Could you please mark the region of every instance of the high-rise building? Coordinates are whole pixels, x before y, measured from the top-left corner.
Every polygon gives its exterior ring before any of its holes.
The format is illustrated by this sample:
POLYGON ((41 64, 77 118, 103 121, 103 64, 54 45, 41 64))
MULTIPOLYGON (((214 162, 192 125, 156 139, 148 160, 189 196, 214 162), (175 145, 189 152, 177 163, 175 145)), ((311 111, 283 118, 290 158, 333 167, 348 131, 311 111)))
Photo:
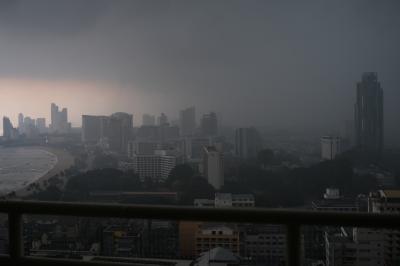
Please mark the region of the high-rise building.
POLYGON ((56 104, 52 103, 51 106, 51 121, 50 128, 53 130, 55 130, 55 128, 59 123, 59 108, 56 104))
POLYGON ((212 145, 212 141, 208 138, 185 138, 182 142, 182 149, 187 159, 195 159, 195 160, 199 159, 201 160, 204 152, 203 147, 212 145))
POLYGON ((168 125, 159 126, 158 129, 158 139, 163 142, 166 141, 179 138, 179 127, 175 126, 171 126, 167 124, 168 125))
POLYGON ((23 130, 26 137, 30 138, 35 137, 39 134, 39 132, 36 126, 36 121, 30 117, 29 116, 25 116, 23 124, 24 124, 24 130, 23 130))
POLYGON ((106 116, 98 116, 82 115, 82 141, 86 143, 93 143, 106 142, 109 149, 116 152, 127 153, 128 149, 128 142, 132 139, 133 135, 133 117, 131 114, 121 113, 116 113, 108 117, 106 116))
POLYGON ((156 150, 160 150, 161 146, 160 142, 155 141, 137 140, 133 141, 128 142, 128 157, 132 158, 137 155, 152 155, 154 154, 156 150))
POLYGON ((339 137, 327 136, 323 136, 321 139, 321 159, 324 160, 332 160, 336 158, 341 152, 341 138, 339 137))
POLYGON ((345 123, 344 134, 344 138, 348 140, 352 146, 353 144, 354 146, 354 126, 355 128, 354 120, 346 120, 345 123))
POLYGON ((357 83, 357 91, 355 109, 355 128, 356 146, 362 149, 380 153, 382 151, 384 139, 383 116, 383 90, 380 83, 378 81, 377 73, 373 72, 367 72, 362 75, 362 82, 357 83))
POLYGON ((18 129, 20 134, 24 133, 23 132, 24 126, 24 116, 21 112, 18 116, 18 129))
POLYGON ((168 117, 163 113, 162 112, 158 118, 158 125, 160 126, 164 126, 169 124, 168 121, 168 117))
POLYGON ((222 152, 218 150, 215 146, 204 146, 203 165, 203 169, 204 175, 210 185, 211 185, 216 189, 220 189, 224 184, 224 169, 223 156, 222 152))
POLYGON ((46 123, 46 119, 44 118, 37 118, 36 121, 36 127, 40 134, 41 133, 45 133, 47 132, 46 123))
POLYGON ((27 127, 31 126, 35 127, 35 120, 28 116, 27 115, 24 119, 24 123, 23 123, 25 127, 27 127))
POLYGON ((211 113, 203 115, 200 123, 201 131, 201 132, 203 136, 216 136, 218 133, 218 123, 216 114, 213 112, 211 112, 211 113))
POLYGON ((121 152, 127 153, 128 147, 128 142, 132 139, 133 135, 133 115, 121 112, 111 114, 109 121, 108 140, 109 138, 110 149, 121 152))
POLYGON ((194 134, 196 127, 196 120, 195 107, 190 107, 180 111, 180 115, 179 119, 180 125, 180 131, 182 136, 189 136, 194 134))
POLYGON ((156 120, 154 115, 144 114, 143 113, 142 120, 142 126, 155 126, 156 122, 155 120, 156 120))
POLYGON ((98 143, 101 139, 106 137, 107 134, 106 129, 108 117, 106 116, 101 116, 83 115, 82 118, 82 141, 86 143, 98 143))
POLYGON ((9 118, 7 117, 3 117, 3 138, 6 140, 10 140, 14 138, 15 138, 15 131, 11 122, 9 118))
POLYGON ((52 103, 51 106, 51 122, 50 126, 51 132, 55 133, 66 134, 64 133, 69 133, 71 129, 71 125, 68 121, 68 112, 67 108, 63 108, 60 112, 59 108, 56 104, 52 103))
POLYGON ((159 126, 142 126, 137 129, 136 135, 135 137, 142 140, 158 140, 159 138, 159 126))
POLYGON ((257 130, 255 128, 252 127, 248 128, 240 128, 236 129, 235 136, 235 155, 243 159, 254 158, 258 155, 258 153, 262 148, 262 142, 261 137, 257 130))

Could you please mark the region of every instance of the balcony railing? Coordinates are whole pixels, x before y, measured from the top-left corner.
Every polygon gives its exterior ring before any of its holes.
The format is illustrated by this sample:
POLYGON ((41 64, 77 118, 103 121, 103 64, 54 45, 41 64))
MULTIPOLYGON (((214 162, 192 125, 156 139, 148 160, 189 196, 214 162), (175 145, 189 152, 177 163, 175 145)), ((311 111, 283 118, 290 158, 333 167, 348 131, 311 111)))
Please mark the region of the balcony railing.
POLYGON ((19 265, 30 266, 39 265, 43 266, 50 265, 80 265, 84 266, 93 265, 128 265, 124 263, 112 263, 86 262, 77 260, 55 259, 24 256, 23 249, 23 232, 22 215, 55 215, 66 216, 126 218, 175 220, 224 222, 264 224, 278 224, 285 225, 287 229, 287 266, 301 266, 301 243, 300 228, 304 225, 346 226, 396 229, 400 229, 400 215, 390 214, 355 213, 322 212, 286 209, 266 209, 256 208, 252 209, 230 208, 201 208, 169 206, 135 205, 105 204, 99 204, 56 202, 18 201, 0 201, 0 213, 8 213, 9 227, 9 255, 0 256, 0 265, 19 265))

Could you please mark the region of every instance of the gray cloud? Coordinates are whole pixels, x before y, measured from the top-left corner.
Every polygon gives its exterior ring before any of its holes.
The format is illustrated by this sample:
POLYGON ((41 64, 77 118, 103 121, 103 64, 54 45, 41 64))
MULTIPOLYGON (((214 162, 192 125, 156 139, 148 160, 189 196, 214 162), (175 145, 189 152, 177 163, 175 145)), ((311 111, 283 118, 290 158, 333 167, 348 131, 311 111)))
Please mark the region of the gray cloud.
POLYGON ((29 77, 48 79, 92 80, 113 82, 144 94, 158 93, 165 95, 166 103, 153 106, 156 111, 178 109, 183 106, 195 104, 206 110, 213 109, 223 114, 225 121, 232 124, 285 125, 301 125, 329 130, 339 127, 343 120, 352 118, 355 85, 363 71, 377 71, 385 91, 387 127, 389 132, 397 132, 399 90, 400 48, 400 4, 396 1, 338 1, 332 2, 312 0, 295 2, 284 1, 55 1, 3 1, 0 8, 0 76, 29 77))
POLYGON ((56 35, 72 34, 86 29, 90 27, 96 22, 97 18, 103 14, 109 7, 110 1, 99 0, 75 1, 53 0, 21 1, 22 0, 4 0, 0 2, 0 27, 8 33, 12 35, 23 34, 33 38, 36 35, 41 38, 45 34, 50 34, 52 38, 56 35))

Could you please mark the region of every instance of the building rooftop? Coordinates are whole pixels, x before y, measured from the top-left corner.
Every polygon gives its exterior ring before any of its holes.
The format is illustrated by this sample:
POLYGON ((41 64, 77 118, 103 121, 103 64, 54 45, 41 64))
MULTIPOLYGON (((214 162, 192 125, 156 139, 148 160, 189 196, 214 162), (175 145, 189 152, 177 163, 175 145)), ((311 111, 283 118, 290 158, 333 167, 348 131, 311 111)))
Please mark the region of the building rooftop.
POLYGON ((355 199, 351 198, 341 198, 337 199, 323 199, 318 201, 314 201, 311 203, 313 208, 358 208, 358 205, 355 199))
POLYGON ((150 191, 92 191, 91 193, 90 191, 90 196, 115 196, 119 195, 124 196, 122 195, 131 196, 142 196, 140 195, 147 196, 177 196, 177 192, 169 192, 161 191, 163 192, 154 191, 156 192, 150 191))

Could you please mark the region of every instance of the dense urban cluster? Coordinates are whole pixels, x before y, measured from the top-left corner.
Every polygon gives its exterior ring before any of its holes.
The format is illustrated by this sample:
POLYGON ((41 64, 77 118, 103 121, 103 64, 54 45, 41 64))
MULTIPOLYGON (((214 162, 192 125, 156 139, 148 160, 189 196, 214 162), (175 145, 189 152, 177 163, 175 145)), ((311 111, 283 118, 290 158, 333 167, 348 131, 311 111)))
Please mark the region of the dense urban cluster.
MULTIPOLYGON (((357 85, 354 118, 346 121, 342 135, 326 135, 316 138, 306 138, 297 132, 282 134, 255 127, 231 127, 221 124, 215 112, 206 113, 197 118, 195 106, 180 111, 177 119, 170 119, 164 112, 159 115, 143 114, 141 126, 137 126, 133 114, 119 112, 106 116, 82 114, 82 128, 72 127, 68 120, 68 109, 51 104, 51 123, 47 127, 45 118, 33 119, 22 114, 18 115, 18 126, 14 128, 9 118, 3 117, 3 146, 45 146, 62 149, 74 156, 74 165, 42 182, 30 184, 24 194, 14 191, 2 197, 42 200, 142 204, 188 205, 197 208, 225 208, 288 207, 318 211, 389 213, 400 213, 400 203, 398 151, 384 148, 383 115, 383 91, 376 73, 363 73, 361 81, 357 85)), ((280 225, 266 225, 172 221, 39 217, 27 216, 24 226, 25 252, 31 255, 105 261, 133 262, 156 265, 283 265, 287 262, 285 228, 280 225)), ((379 230, 363 228, 309 226, 302 228, 302 256, 304 264, 313 266, 358 265, 397 265, 400 261, 400 232, 391 230, 379 230)), ((7 223, 4 217, 0 233, 0 251, 7 252, 7 223)))

